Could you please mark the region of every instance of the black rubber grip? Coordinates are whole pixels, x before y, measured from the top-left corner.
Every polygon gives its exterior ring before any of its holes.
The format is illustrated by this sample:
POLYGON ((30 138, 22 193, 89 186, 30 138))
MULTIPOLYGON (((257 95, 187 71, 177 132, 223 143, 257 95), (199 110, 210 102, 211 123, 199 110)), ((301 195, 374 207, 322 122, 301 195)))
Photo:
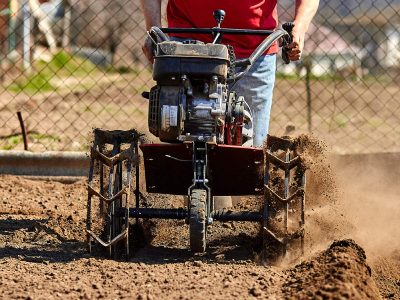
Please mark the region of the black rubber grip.
POLYGON ((145 92, 141 92, 143 93, 141 94, 143 98, 148 99, 149 101, 150 97, 150 92, 144 91, 145 92))
POLYGON ((294 27, 294 22, 287 22, 282 25, 282 29, 284 29, 289 35, 290 36, 285 36, 283 37, 282 50, 282 58, 285 64, 289 64, 290 62, 288 55, 288 50, 287 46, 292 43, 293 39, 292 38, 292 31, 294 27))

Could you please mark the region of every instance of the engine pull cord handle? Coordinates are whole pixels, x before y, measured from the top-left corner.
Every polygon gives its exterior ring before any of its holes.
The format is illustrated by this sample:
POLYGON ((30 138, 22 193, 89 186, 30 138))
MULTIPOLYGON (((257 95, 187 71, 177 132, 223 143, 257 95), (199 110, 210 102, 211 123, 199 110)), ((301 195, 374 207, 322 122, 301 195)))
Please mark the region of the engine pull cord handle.
POLYGON ((282 28, 289 34, 282 37, 282 58, 285 64, 289 64, 290 62, 289 56, 288 55, 288 51, 289 51, 288 47, 292 42, 293 40, 292 31, 294 27, 294 22, 287 22, 282 25, 282 28))

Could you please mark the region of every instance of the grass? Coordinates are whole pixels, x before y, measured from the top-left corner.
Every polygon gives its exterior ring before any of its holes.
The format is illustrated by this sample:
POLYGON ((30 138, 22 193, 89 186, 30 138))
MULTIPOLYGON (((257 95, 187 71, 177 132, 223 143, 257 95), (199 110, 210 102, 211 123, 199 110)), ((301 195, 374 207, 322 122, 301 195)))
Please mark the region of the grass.
MULTIPOLYGON (((32 133, 28 134, 28 145, 29 147, 29 142, 37 143, 38 142, 60 142, 61 138, 57 136, 48 134, 35 133, 32 133)), ((5 140, 5 144, 0 148, 2 150, 10 150, 14 149, 19 145, 23 143, 23 139, 22 135, 14 135, 3 139, 5 140)))
POLYGON ((375 129, 377 129, 385 124, 384 120, 380 118, 373 118, 375 117, 368 119, 367 121, 370 126, 375 129))
MULTIPOLYGON (((348 76, 342 76, 337 73, 331 74, 327 73, 323 75, 318 76, 311 73, 310 76, 310 80, 323 82, 346 81, 356 82, 360 81, 367 82, 378 82, 382 84, 389 84, 393 82, 393 78, 386 74, 369 75, 365 75, 361 77, 361 78, 353 74, 348 76)), ((277 71, 276 74, 276 79, 282 79, 290 81, 304 81, 306 76, 300 76, 300 74, 296 72, 289 74, 284 74, 277 71)))
POLYGON ((51 77, 41 72, 40 72, 26 76, 23 76, 17 80, 7 88, 9 89, 7 90, 17 93, 24 91, 29 93, 33 93, 49 91, 55 90, 55 87, 51 83, 51 77))
POLYGON ((88 60, 70 54, 64 51, 59 51, 53 55, 52 59, 48 63, 40 59, 35 65, 35 69, 40 70, 38 71, 50 75, 57 75, 61 77, 66 76, 81 76, 88 75, 92 73, 101 71, 98 67, 88 60))
POLYGON ((48 62, 41 60, 39 60, 33 63, 33 72, 26 75, 22 75, 8 87, 8 90, 16 93, 23 92, 30 94, 49 91, 54 91, 58 88, 54 83, 54 78, 65 78, 73 76, 78 78, 103 71, 88 60, 71 55, 64 51, 59 51, 53 55, 52 59, 48 62))
POLYGON ((22 136, 18 135, 16 136, 9 137, 6 139, 6 143, 1 148, 1 150, 11 150, 15 148, 18 145, 23 142, 23 140, 22 136))
POLYGON ((341 114, 339 114, 334 117, 334 120, 338 128, 344 128, 347 124, 349 120, 348 119, 345 115, 341 114))
MULTIPOLYGON (((33 63, 31 72, 22 75, 9 86, 6 88, 10 91, 16 93, 24 92, 31 95, 42 92, 55 91, 61 88, 66 88, 65 83, 65 79, 69 78, 82 79, 92 76, 100 77, 97 75, 114 74, 138 74, 139 72, 132 68, 122 66, 117 68, 111 66, 106 68, 98 67, 89 60, 76 55, 72 55, 64 51, 59 51, 53 55, 50 61, 38 60, 33 63)), ((78 86, 88 91, 89 90, 97 86, 96 80, 93 80, 91 84, 83 83, 78 86)), ((70 86, 69 89, 75 89, 77 86, 70 86)))
MULTIPOLYGON (((351 78, 344 78, 337 75, 331 74, 326 74, 319 76, 313 75, 315 74, 310 74, 310 80, 317 81, 329 81, 327 82, 336 81, 342 81, 348 79, 352 81, 356 81, 358 79, 352 75, 351 78)), ((289 74, 285 74, 277 72, 276 75, 276 79, 280 79, 297 81, 301 80, 301 81, 305 80, 305 76, 301 76, 297 73, 289 74)))

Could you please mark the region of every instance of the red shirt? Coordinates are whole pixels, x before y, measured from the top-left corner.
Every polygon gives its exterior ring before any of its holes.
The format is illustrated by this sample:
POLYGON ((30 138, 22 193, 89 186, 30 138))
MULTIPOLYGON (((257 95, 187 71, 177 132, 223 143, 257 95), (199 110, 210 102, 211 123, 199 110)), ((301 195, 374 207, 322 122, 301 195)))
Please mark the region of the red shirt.
MULTIPOLYGON (((272 30, 276 28, 278 23, 277 8, 277 0, 168 0, 167 13, 168 27, 185 28, 210 28, 216 26, 216 22, 213 16, 213 10, 222 9, 226 12, 225 18, 220 27, 227 28, 259 29, 272 30)), ((233 46, 237 57, 241 58, 250 56, 257 46, 261 43, 265 36, 227 35, 223 35, 222 43, 233 46)), ((174 34, 174 36, 191 38, 207 42, 212 42, 212 35, 186 34, 174 34)), ((270 54, 278 52, 278 48, 275 43, 265 54, 270 54)))

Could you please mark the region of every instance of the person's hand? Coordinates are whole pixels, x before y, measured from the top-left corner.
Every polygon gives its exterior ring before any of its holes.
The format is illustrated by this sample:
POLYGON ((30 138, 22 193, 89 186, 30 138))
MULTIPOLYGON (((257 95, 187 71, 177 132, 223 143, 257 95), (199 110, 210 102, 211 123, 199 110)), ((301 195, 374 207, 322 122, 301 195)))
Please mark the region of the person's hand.
POLYGON ((306 33, 306 29, 302 28, 302 26, 298 26, 296 23, 292 31, 292 43, 287 46, 288 52, 288 57, 290 61, 296 61, 301 59, 301 56, 303 51, 305 34, 306 33))
POLYGON ((142 50, 149 62, 153 64, 154 60, 153 44, 151 39, 148 35, 145 41, 143 47, 142 45, 142 50))

